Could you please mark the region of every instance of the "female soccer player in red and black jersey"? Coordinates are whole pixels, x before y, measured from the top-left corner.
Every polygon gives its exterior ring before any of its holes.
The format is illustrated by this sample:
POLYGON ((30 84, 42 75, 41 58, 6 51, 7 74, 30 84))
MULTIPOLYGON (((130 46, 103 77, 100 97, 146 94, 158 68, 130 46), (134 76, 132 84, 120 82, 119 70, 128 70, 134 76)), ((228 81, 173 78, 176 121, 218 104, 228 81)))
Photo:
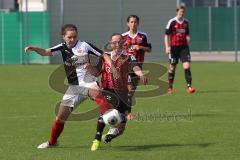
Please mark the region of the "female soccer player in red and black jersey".
POLYGON ((184 17, 183 18, 185 9, 183 6, 179 6, 176 10, 176 17, 170 19, 166 27, 165 35, 164 39, 165 45, 165 51, 169 56, 169 63, 170 63, 169 67, 168 76, 169 86, 168 93, 171 94, 173 93, 173 85, 175 74, 176 67, 180 58, 183 67, 184 69, 186 82, 187 84, 187 93, 193 93, 196 91, 195 90, 192 86, 192 77, 190 67, 191 58, 188 44, 189 44, 190 40, 189 31, 189 26, 188 19, 187 21, 184 17), (170 39, 170 44, 169 42, 170 39))
MULTIPOLYGON (((134 55, 139 66, 142 68, 143 62, 144 62, 145 52, 151 52, 151 44, 149 41, 147 34, 138 30, 139 21, 139 17, 136 15, 130 15, 127 17, 127 21, 128 31, 122 34, 124 42, 124 48, 128 54, 130 54, 134 55)), ((130 94, 129 92, 130 98, 129 96, 130 102, 137 87, 139 79, 137 77, 133 72, 130 76, 131 76, 131 80, 132 82, 131 86, 132 90, 130 94)), ((129 112, 128 119, 132 119, 133 118, 133 114, 131 114, 131 108, 129 108, 129 112)))
MULTIPOLYGON (((102 64, 101 71, 102 75, 101 82, 101 87, 103 88, 103 92, 108 93, 112 93, 106 95, 107 99, 111 100, 115 98, 118 102, 114 108, 118 110, 121 115, 122 119, 121 123, 115 127, 110 129, 107 135, 103 136, 103 141, 110 142, 114 138, 122 134, 124 130, 127 121, 126 117, 128 112, 128 108, 131 107, 128 103, 128 82, 129 72, 133 72, 142 80, 143 84, 147 84, 147 78, 143 74, 140 67, 137 65, 135 57, 126 53, 123 49, 123 38, 121 34, 115 32, 110 38, 110 45, 113 50, 110 54, 111 59, 112 63, 119 73, 120 77, 118 78, 113 78, 111 71, 111 66, 104 61, 102 64)), ((97 150, 102 139, 102 133, 104 129, 105 124, 101 115, 98 120, 97 127, 97 131, 91 149, 93 151, 97 150)))

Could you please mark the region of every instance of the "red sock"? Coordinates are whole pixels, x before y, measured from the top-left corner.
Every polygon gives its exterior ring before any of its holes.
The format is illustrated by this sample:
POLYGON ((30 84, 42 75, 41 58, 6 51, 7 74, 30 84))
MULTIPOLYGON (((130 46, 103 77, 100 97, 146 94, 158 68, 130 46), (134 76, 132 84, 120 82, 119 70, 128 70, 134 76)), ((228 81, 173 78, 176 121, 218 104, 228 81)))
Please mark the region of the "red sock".
POLYGON ((107 110, 111 108, 111 107, 110 103, 106 100, 104 96, 100 94, 98 94, 95 98, 95 102, 96 102, 100 110, 101 114, 105 113, 107 110))
POLYGON ((57 141, 58 138, 63 130, 64 126, 64 123, 60 122, 56 120, 53 124, 52 126, 52 130, 51 135, 49 140, 49 144, 52 145, 54 145, 57 141))

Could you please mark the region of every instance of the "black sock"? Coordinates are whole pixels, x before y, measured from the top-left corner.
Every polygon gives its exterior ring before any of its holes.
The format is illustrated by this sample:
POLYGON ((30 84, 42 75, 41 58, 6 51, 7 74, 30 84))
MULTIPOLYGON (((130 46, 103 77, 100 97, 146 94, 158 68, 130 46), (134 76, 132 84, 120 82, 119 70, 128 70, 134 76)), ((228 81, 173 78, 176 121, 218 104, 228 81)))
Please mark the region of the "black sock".
POLYGON ((171 88, 173 88, 173 84, 175 75, 175 71, 168 71, 168 76, 169 88, 173 89, 171 88))
POLYGON ((190 68, 188 69, 184 69, 185 73, 185 78, 187 85, 187 87, 191 87, 192 83, 192 77, 191 73, 190 68))
POLYGON ((105 141, 108 142, 106 143, 111 142, 111 140, 119 136, 124 132, 122 131, 118 132, 120 133, 114 134, 107 134, 105 138, 105 141))
POLYGON ((97 127, 97 132, 95 136, 95 139, 99 140, 100 141, 101 141, 102 133, 104 129, 105 125, 105 122, 104 124, 103 120, 101 116, 98 120, 97 127))

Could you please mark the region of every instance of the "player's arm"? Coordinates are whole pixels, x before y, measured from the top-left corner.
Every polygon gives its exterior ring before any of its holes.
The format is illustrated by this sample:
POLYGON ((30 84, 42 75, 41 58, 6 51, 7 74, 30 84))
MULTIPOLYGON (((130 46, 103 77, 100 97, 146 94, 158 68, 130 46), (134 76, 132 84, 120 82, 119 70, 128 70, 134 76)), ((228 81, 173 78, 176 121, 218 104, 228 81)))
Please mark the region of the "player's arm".
POLYGON ((134 45, 133 48, 137 50, 144 50, 145 52, 149 52, 150 53, 152 48, 151 43, 150 44, 149 39, 146 33, 144 33, 143 42, 143 44, 141 45, 134 45))
POLYGON ((89 47, 88 49, 92 52, 89 53, 94 54, 102 59, 110 66, 111 70, 112 74, 113 72, 113 77, 115 78, 119 78, 119 74, 114 66, 112 61, 110 57, 109 55, 108 57, 108 54, 99 49, 90 43, 86 43, 90 46, 89 47))
POLYGON ((145 86, 148 82, 148 80, 146 76, 145 77, 141 69, 138 65, 136 59, 132 54, 129 59, 129 61, 132 66, 132 70, 140 79, 143 83, 145 86))
POLYGON ((138 50, 143 50, 147 52, 151 52, 151 47, 149 46, 145 46, 135 45, 134 48, 138 50))
POLYGON ((191 39, 189 33, 189 22, 187 20, 187 25, 186 36, 187 44, 189 44, 191 39))
POLYGON ((169 44, 169 35, 165 34, 164 37, 165 51, 166 54, 170 54, 171 48, 169 44))
POLYGON ((136 66, 133 67, 133 70, 136 75, 139 76, 140 79, 143 83, 145 86, 148 82, 148 78, 145 76, 144 75, 140 67, 136 65, 136 66))
POLYGON ((188 45, 189 44, 191 40, 189 33, 189 23, 187 23, 188 25, 187 26, 187 30, 186 35, 187 33, 186 37, 188 45))
POLYGON ((186 36, 187 41, 188 45, 190 43, 191 39, 189 35, 186 36))
POLYGON ((46 56, 52 56, 52 54, 51 49, 45 49, 33 46, 29 46, 25 47, 25 52, 27 53, 29 51, 33 51, 39 54, 39 55, 46 56))
POLYGON ((169 40, 170 41, 171 28, 171 24, 173 22, 170 20, 167 25, 165 31, 164 39, 165 51, 166 54, 170 54, 171 50, 170 44, 169 40))

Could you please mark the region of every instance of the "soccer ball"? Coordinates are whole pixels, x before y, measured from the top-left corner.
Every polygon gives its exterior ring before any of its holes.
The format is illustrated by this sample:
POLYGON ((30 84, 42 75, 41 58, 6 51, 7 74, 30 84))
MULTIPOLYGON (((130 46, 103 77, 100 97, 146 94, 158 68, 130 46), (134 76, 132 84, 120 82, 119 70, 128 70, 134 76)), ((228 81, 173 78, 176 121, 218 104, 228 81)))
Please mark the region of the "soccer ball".
POLYGON ((122 122, 121 114, 120 114, 118 110, 114 109, 111 109, 107 111, 103 114, 102 118, 103 116, 103 120, 106 125, 115 126, 116 126, 122 122))

